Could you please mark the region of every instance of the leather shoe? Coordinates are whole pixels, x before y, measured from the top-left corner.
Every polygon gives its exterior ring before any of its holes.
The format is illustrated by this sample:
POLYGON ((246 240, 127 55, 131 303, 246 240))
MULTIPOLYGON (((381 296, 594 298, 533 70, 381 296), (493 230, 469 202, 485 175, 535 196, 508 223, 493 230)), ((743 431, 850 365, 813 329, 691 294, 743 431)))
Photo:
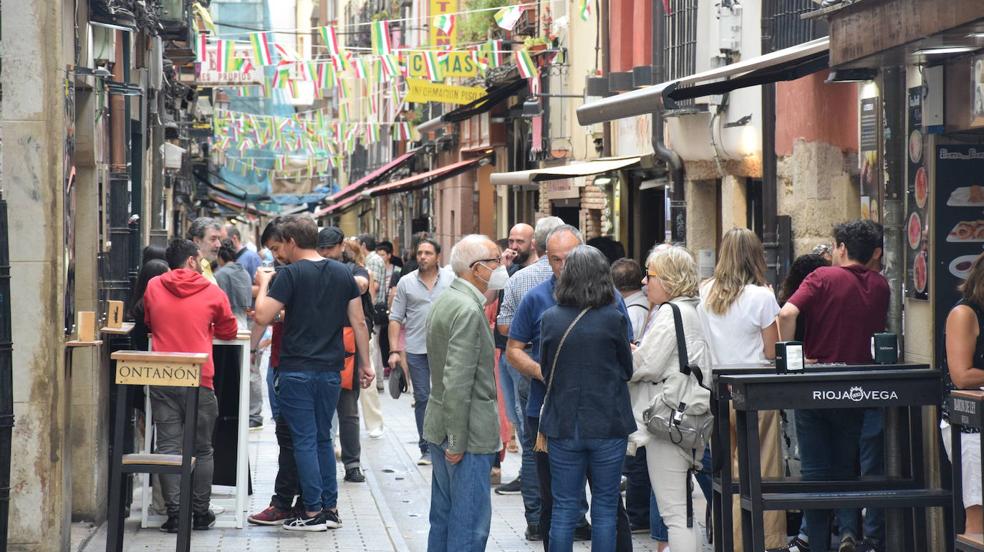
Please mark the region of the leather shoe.
POLYGON ((525 533, 525 537, 527 541, 542 541, 543 539, 542 535, 540 531, 540 526, 536 523, 528 523, 525 533))
POLYGON ((352 468, 346 469, 344 480, 350 482, 361 483, 366 481, 365 475, 364 475, 359 467, 354 467, 352 468))

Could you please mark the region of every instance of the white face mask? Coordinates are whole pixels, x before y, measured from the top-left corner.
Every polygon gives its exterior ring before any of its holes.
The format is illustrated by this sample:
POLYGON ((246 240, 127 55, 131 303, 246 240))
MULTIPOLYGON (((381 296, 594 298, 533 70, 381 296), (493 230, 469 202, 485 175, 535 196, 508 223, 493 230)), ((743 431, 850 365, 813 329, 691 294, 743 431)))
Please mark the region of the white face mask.
POLYGON ((492 271, 488 281, 487 282, 488 290, 492 290, 495 291, 504 289, 507 283, 509 276, 507 269, 503 266, 500 265, 499 267, 492 271))

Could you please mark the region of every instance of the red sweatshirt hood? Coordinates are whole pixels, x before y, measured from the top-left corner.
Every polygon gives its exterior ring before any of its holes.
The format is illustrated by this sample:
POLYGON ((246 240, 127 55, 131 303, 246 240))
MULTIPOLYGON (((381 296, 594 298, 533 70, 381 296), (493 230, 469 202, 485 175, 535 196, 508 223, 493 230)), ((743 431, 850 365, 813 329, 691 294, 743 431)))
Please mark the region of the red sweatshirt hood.
POLYGON ((160 276, 162 286, 166 289, 173 295, 180 298, 185 298, 196 294, 209 287, 212 284, 200 274, 194 271, 182 268, 170 271, 160 276))

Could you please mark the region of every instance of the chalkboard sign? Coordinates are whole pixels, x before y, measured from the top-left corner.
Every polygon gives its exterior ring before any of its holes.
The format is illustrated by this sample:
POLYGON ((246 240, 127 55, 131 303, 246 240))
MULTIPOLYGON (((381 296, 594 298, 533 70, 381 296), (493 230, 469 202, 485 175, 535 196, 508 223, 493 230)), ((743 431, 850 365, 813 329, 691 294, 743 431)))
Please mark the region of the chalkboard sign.
POLYGON ((907 295, 911 298, 929 300, 930 259, 928 234, 929 224, 929 188, 926 166, 924 136, 922 129, 922 87, 913 87, 908 91, 908 138, 906 151, 907 165, 907 216, 905 223, 908 266, 906 282, 907 295))

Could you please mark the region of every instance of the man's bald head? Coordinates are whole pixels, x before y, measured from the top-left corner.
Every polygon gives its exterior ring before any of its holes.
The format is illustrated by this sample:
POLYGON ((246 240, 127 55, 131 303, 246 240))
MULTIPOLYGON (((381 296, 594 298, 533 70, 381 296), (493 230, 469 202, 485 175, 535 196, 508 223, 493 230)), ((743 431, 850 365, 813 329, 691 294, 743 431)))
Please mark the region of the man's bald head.
POLYGON ((518 223, 512 227, 509 234, 508 241, 508 247, 517 253, 514 261, 520 265, 525 266, 530 259, 533 251, 534 228, 528 224, 524 223, 518 223))
POLYGON ((559 278, 563 270, 566 259, 569 253, 578 246, 583 244, 583 237, 578 229, 569 225, 562 225, 553 230, 549 235, 546 241, 546 250, 548 257, 548 261, 555 276, 559 278))

